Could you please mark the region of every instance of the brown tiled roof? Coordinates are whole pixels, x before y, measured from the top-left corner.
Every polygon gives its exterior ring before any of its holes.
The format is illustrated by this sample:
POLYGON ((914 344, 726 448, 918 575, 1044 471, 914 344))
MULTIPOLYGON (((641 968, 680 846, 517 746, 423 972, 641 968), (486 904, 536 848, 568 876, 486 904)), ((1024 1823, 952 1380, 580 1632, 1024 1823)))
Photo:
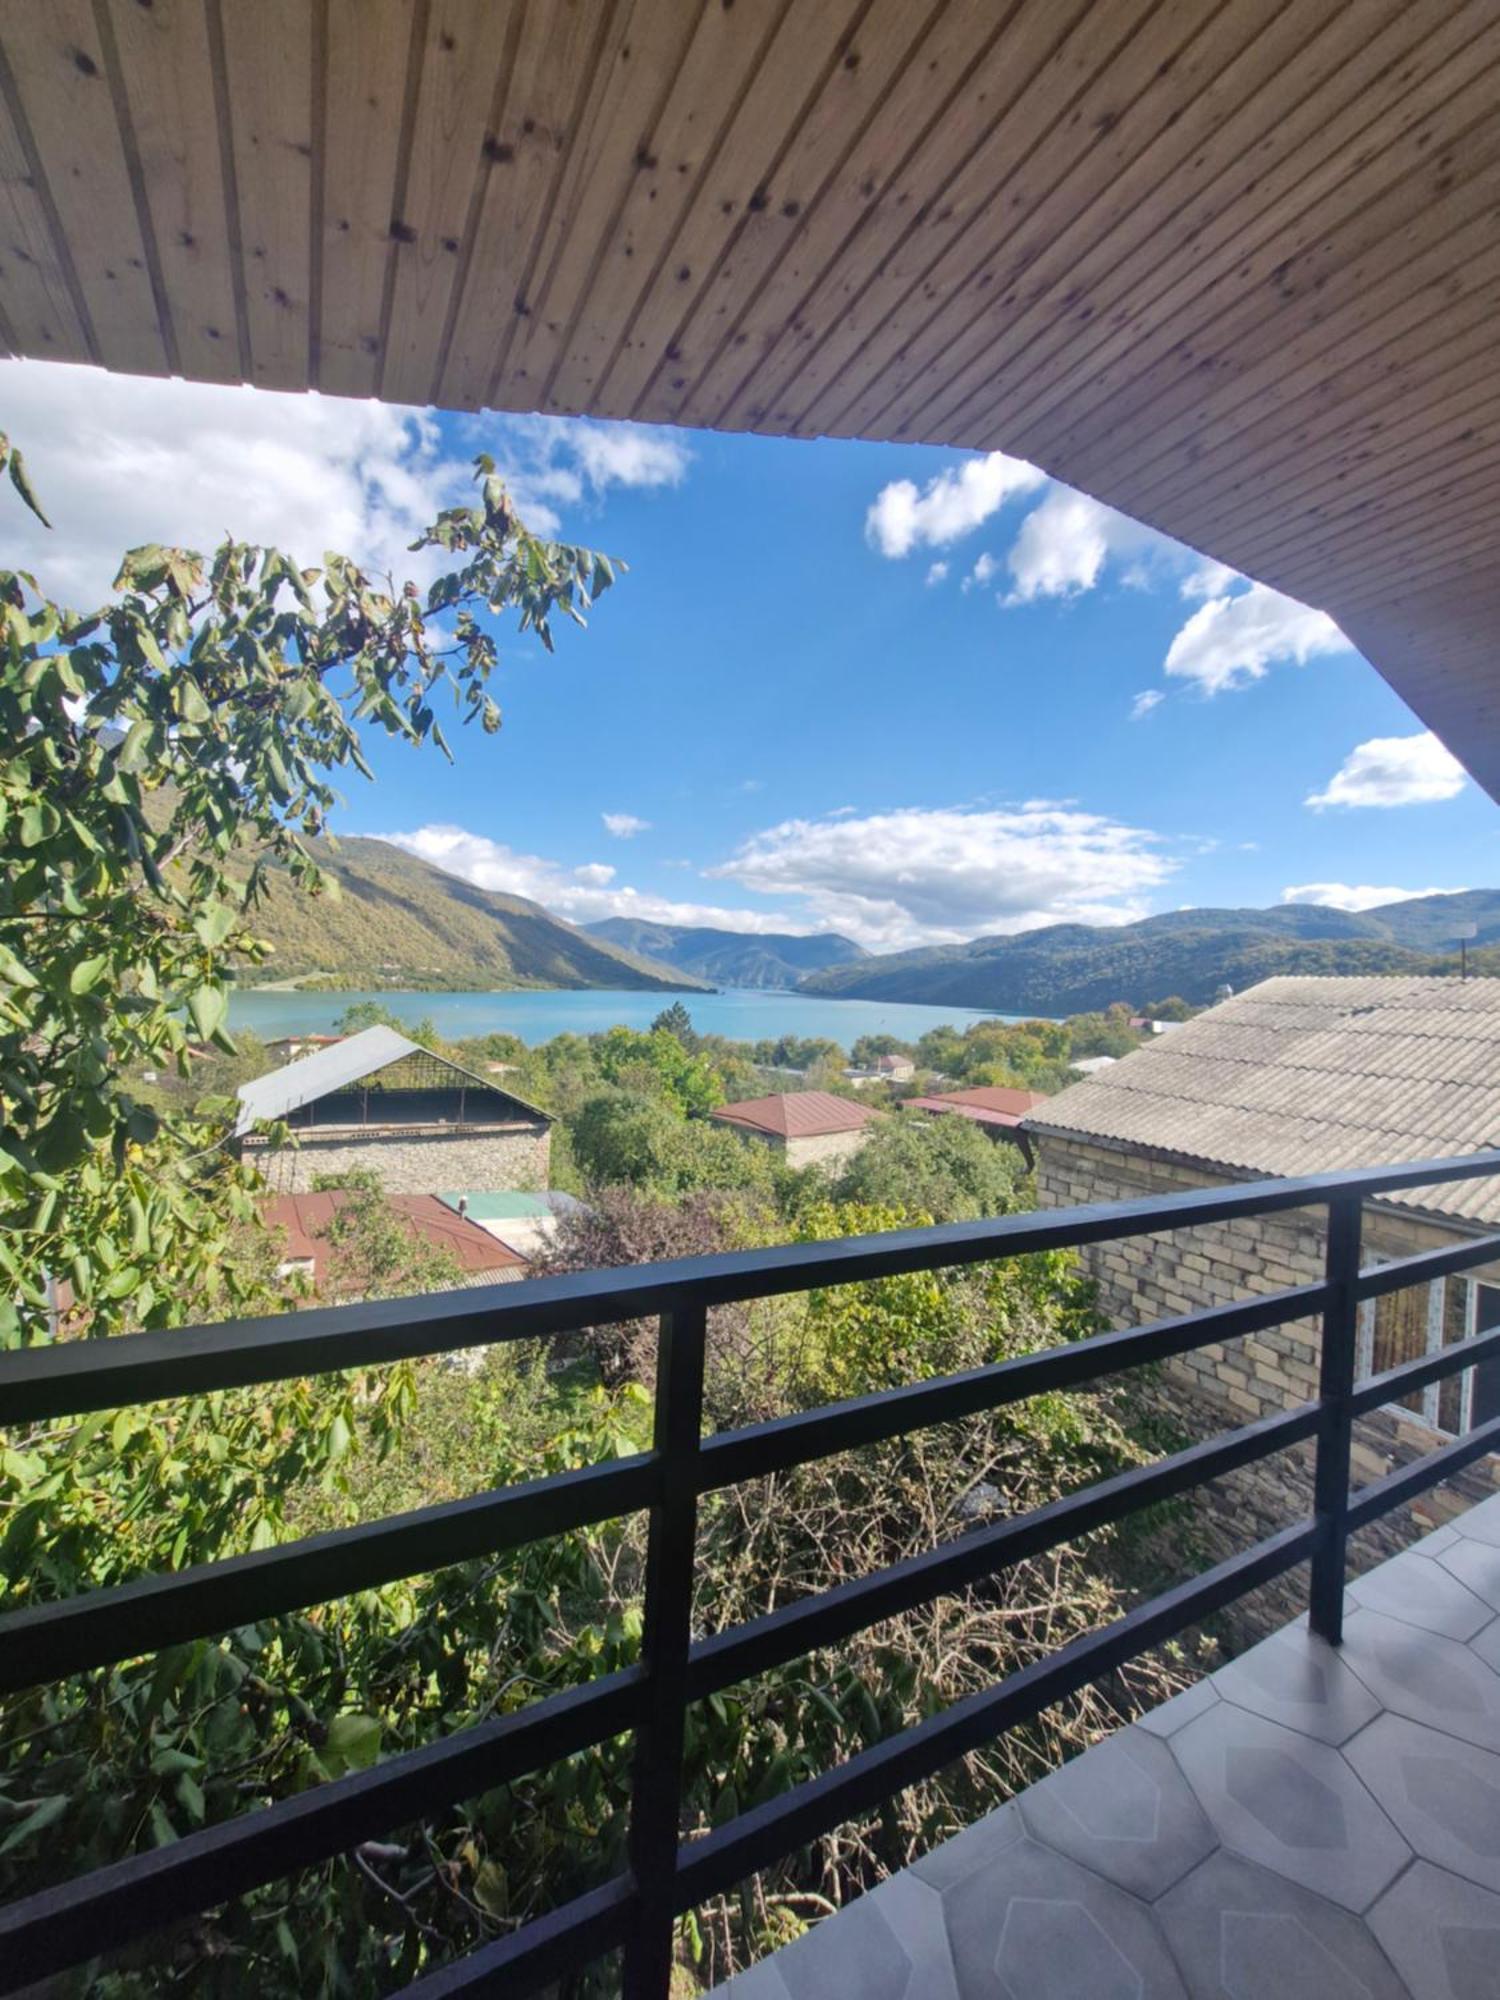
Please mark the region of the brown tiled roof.
POLYGON ((945 1092, 915 1096, 904 1101, 906 1107, 936 1112, 953 1113, 967 1117, 975 1122, 1014 1127, 1036 1107, 1048 1101, 1045 1093, 1009 1086, 972 1086, 945 1092))
MULTIPOLYGON (((1417 977, 1280 977, 1264 981, 1059 1094, 1026 1120, 1029 1130, 1097 1138, 1255 1175, 1288 1177, 1472 1152, 1500 1144, 1500 980, 1417 977)), ((1500 1179, 1409 1191, 1383 1198, 1454 1219, 1500 1224, 1500 1179)))
MULTIPOLYGON (((467 1281, 497 1281, 526 1272, 527 1259, 431 1194, 385 1196, 387 1206, 404 1220, 415 1236, 431 1246, 443 1248, 456 1259, 467 1281)), ((280 1230, 285 1240, 284 1260, 311 1264, 314 1284, 321 1288, 327 1278, 330 1259, 327 1231, 338 1209, 350 1201, 351 1191, 340 1189, 271 1197, 262 1206, 262 1216, 270 1228, 280 1230)))
POLYGON ((879 1115, 873 1109, 824 1091, 805 1091, 780 1094, 723 1105, 709 1113, 713 1119, 788 1139, 811 1137, 861 1129, 879 1115))

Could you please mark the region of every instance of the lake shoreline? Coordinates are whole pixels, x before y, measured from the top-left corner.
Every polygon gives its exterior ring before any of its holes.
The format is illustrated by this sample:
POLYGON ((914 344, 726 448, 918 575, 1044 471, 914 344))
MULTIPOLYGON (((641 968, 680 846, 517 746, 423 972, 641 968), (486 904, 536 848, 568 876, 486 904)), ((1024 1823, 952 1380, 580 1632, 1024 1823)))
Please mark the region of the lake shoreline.
POLYGON ((909 1042, 945 1024, 961 1030, 983 1020, 1011 1021, 1046 1017, 1002 1014, 993 1010, 803 994, 794 990, 729 988, 668 994, 630 989, 513 989, 495 992, 412 989, 309 991, 261 986, 231 990, 229 1027, 250 1030, 264 1038, 330 1032, 347 1009, 369 999, 409 1022, 430 1018, 441 1035, 454 1040, 490 1033, 510 1033, 531 1047, 564 1033, 593 1034, 617 1025, 643 1029, 675 998, 682 1000, 699 1032, 750 1042, 790 1035, 833 1040, 846 1049, 862 1034, 884 1033, 909 1042))

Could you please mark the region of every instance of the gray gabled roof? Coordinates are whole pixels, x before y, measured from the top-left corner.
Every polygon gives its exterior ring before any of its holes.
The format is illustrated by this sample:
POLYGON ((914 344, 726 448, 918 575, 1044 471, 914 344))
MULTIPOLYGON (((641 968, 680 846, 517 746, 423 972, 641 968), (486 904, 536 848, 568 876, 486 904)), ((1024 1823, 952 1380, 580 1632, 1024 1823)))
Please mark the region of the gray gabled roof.
MULTIPOLYGON (((1074 1135, 1257 1176, 1289 1177, 1467 1153, 1500 1145, 1500 979, 1284 976, 1271 979, 1212 1009, 1038 1106, 1024 1123, 1039 1134, 1074 1135)), ((1390 1195, 1385 1200, 1469 1223, 1500 1224, 1500 1180, 1485 1179, 1390 1195)))
POLYGON ((241 1085, 237 1092, 241 1108, 235 1130, 241 1136, 259 1123, 283 1119, 304 1106, 354 1084, 413 1054, 431 1056, 453 1070, 456 1076, 510 1102, 550 1123, 550 1115, 498 1085, 425 1048, 388 1026, 375 1025, 241 1085))

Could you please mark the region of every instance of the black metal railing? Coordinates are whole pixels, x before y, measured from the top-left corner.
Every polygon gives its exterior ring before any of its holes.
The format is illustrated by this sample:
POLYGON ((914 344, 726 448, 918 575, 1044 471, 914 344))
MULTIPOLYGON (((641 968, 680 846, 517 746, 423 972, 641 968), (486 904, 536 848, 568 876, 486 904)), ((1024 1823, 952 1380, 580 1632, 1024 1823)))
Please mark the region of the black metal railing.
POLYGON ((640 1664, 34 1895, 0 1912, 0 1991, 12 1991, 628 1731, 636 1738, 627 1872, 417 1983, 412 1994, 523 1993, 620 1946, 633 2000, 667 1995, 675 1918, 1309 1558, 1313 1629, 1340 1641, 1347 1536, 1500 1444, 1499 1418, 1350 1495, 1351 1426, 1359 1413, 1500 1355, 1500 1329, 1355 1384, 1356 1329, 1361 1302, 1500 1259, 1500 1234, 1360 1271, 1362 1201, 1403 1190, 1500 1174, 1500 1151, 1481 1155, 578 1275, 253 1321, 39 1348, 0 1357, 0 1427, 660 1316, 654 1447, 637 1456, 0 1617, 0 1693, 22 1689, 647 1508, 651 1517, 640 1664), (690 1632, 697 1507, 705 1492, 1314 1315, 1322 1319, 1318 1397, 695 1643, 690 1632), (1316 1445, 1314 1513, 1043 1659, 693 1840, 679 1839, 685 1711, 695 1701, 1247 1464, 1311 1439, 1316 1445), (1311 1207, 1329 1211, 1322 1280, 718 1435, 701 1436, 706 1313, 719 1304, 1311 1207))

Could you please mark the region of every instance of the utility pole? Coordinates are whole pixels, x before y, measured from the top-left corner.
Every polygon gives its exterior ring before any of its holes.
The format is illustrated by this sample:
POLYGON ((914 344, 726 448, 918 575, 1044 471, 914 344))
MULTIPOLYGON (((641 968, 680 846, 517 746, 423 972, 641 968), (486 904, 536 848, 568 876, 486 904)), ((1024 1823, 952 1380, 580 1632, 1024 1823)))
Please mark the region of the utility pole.
POLYGON ((1477 924, 1471 923, 1459 927, 1455 935, 1460 945, 1461 961, 1461 982, 1467 979, 1467 942, 1477 937, 1477 924))

